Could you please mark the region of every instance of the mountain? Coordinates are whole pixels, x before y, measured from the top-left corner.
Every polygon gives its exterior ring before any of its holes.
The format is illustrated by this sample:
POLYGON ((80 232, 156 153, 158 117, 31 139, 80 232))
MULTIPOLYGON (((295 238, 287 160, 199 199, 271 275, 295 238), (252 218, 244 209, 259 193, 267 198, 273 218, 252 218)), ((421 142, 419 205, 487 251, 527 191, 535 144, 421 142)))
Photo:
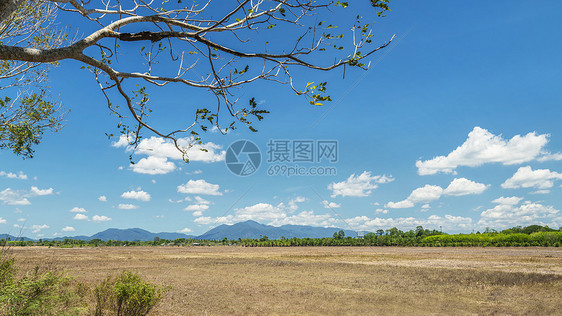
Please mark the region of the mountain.
MULTIPOLYGON (((20 241, 22 237, 18 237, 12 235, 6 234, 0 234, 0 239, 8 240, 8 239, 12 241, 20 241)), ((23 237, 24 239, 24 241, 28 241, 32 240, 32 239, 25 237, 23 237)))
MULTIPOLYGON (((285 225, 278 227, 261 224, 251 220, 230 225, 224 224, 214 228, 199 236, 195 236, 178 233, 163 232, 159 233, 153 233, 140 228, 120 229, 112 228, 95 234, 91 236, 56 237, 52 240, 62 240, 66 239, 85 240, 99 239, 103 241, 113 240, 128 241, 150 241, 157 237, 164 239, 172 240, 180 238, 193 239, 220 240, 226 237, 229 239, 247 238, 256 239, 266 236, 270 239, 291 238, 295 237, 300 238, 317 238, 332 237, 334 233, 343 229, 337 228, 329 228, 300 225, 285 225)), ((357 237, 356 231, 344 230, 346 236, 357 237)), ((8 237, 12 240, 19 240, 20 238, 5 234, 0 234, 0 239, 8 237)), ((33 240, 26 237, 23 240, 33 240)))
POLYGON ((161 239, 165 239, 172 240, 180 238, 195 238, 195 236, 178 233, 163 232, 159 233, 153 233, 140 228, 120 229, 113 228, 100 232, 99 232, 91 236, 73 236, 57 237, 52 240, 63 240, 67 239, 84 240, 89 241, 93 239, 99 239, 103 241, 113 240, 128 241, 152 241, 155 237, 159 237, 161 239))
MULTIPOLYGON (((197 239, 219 240, 225 238, 225 237, 229 239, 248 238, 256 239, 266 235, 270 239, 280 239, 281 237, 290 238, 294 237, 301 238, 317 238, 332 237, 334 233, 343 229, 337 228, 329 228, 298 225, 285 225, 278 227, 261 224, 251 220, 246 221, 230 225, 224 224, 210 230, 202 235, 198 236, 197 239)), ((354 231, 344 230, 346 236, 356 237, 357 233, 354 231)))
POLYGON ((171 233, 167 232, 157 233, 152 233, 148 231, 138 228, 132 228, 130 229, 109 229, 95 234, 90 237, 89 236, 89 240, 94 239, 99 239, 103 241, 111 240, 132 241, 147 241, 154 240, 155 237, 159 237, 161 239, 166 239, 173 240, 179 238, 192 238, 195 236, 192 236, 180 233, 171 233))

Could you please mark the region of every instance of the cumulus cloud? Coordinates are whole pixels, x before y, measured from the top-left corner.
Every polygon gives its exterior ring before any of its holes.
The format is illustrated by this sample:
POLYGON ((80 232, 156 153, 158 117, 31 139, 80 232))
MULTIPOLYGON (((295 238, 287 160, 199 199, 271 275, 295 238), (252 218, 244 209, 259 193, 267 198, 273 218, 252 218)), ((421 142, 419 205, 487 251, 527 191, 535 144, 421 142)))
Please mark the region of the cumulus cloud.
POLYGON ((31 203, 25 196, 26 194, 19 191, 12 190, 11 188, 8 188, 0 192, 0 201, 2 201, 2 204, 13 205, 30 205, 31 203))
POLYGON ((0 218, 0 224, 6 224, 7 223, 6 219, 5 219, 1 217, 0 218))
POLYGON ((27 180, 28 178, 28 176, 21 171, 20 172, 16 174, 16 173, 1 171, 0 172, 0 176, 3 176, 12 179, 16 179, 27 180))
POLYGON ((502 188, 509 188, 513 189, 520 188, 526 188, 547 189, 552 188, 554 184, 554 180, 562 179, 562 174, 557 172, 551 171, 548 169, 541 169, 533 170, 529 165, 524 167, 520 167, 514 175, 501 184, 502 188))
POLYGON ((32 186, 30 191, 30 195, 33 196, 39 196, 52 195, 54 190, 52 189, 54 188, 44 189, 39 189, 38 187, 32 186))
POLYGON ((508 140, 504 139, 501 135, 494 135, 487 130, 479 127, 474 127, 474 129, 470 132, 466 141, 460 146, 446 156, 439 156, 429 160, 424 161, 418 160, 416 166, 420 175, 432 175, 440 172, 445 173, 453 173, 457 167, 461 166, 476 167, 488 163, 501 163, 505 165, 510 165, 528 162, 537 158, 542 151, 544 146, 548 143, 548 134, 538 134, 534 131, 523 136, 517 135, 508 140))
POLYGON ((183 209, 186 211, 192 211, 194 216, 201 216, 203 211, 204 211, 210 208, 209 207, 210 201, 204 199, 198 196, 197 195, 194 199, 195 204, 190 205, 183 209))
POLYGON ((219 185, 209 183, 202 179, 198 180, 190 180, 186 183, 177 187, 177 191, 180 193, 190 194, 213 195, 222 195, 222 192, 219 191, 219 185))
POLYGON ((201 212, 206 210, 210 207, 208 205, 202 204, 192 204, 194 205, 189 205, 183 209, 186 211, 199 211, 201 212))
POLYGON ((464 178, 455 178, 443 192, 445 195, 460 196, 474 194, 480 194, 486 190, 490 186, 484 184, 475 182, 464 178))
POLYGON ((137 205, 129 204, 120 204, 119 203, 118 208, 124 210, 128 210, 137 209, 138 207, 137 205))
POLYGON ((75 213, 84 213, 88 212, 83 208, 75 207, 71 209, 70 212, 75 213))
POLYGON ((379 208, 375 210, 375 214, 387 214, 388 212, 388 210, 379 208))
POLYGON ((144 191, 140 190, 136 191, 132 190, 133 191, 124 192, 121 196, 122 198, 129 199, 133 199, 145 202, 147 202, 151 200, 151 195, 148 193, 144 191))
POLYGON ((193 221, 198 224, 231 224, 243 221, 252 220, 266 224, 276 226, 280 226, 289 224, 294 225, 307 225, 327 227, 334 227, 338 221, 329 214, 317 214, 312 211, 303 211, 298 213, 294 213, 294 209, 291 208, 290 203, 286 204, 280 202, 277 206, 267 203, 258 203, 253 205, 241 208, 235 209, 234 214, 216 218, 210 217, 198 217, 193 221))
POLYGON ((478 225, 482 228, 486 227, 503 228, 513 227, 518 225, 523 226, 527 226, 532 224, 547 225, 554 227, 559 227, 562 223, 562 218, 560 215, 560 211, 551 206, 547 206, 540 203, 527 201, 518 206, 520 200, 516 202, 517 198, 508 199, 494 200, 497 205, 482 212, 478 225))
POLYGON ((544 153, 543 156, 540 157, 536 160, 541 162, 550 161, 557 161, 562 160, 562 153, 544 153))
POLYGON ((303 196, 299 196, 295 198, 290 200, 288 203, 288 209, 291 211, 296 211, 299 207, 298 208, 298 203, 302 203, 306 201, 306 198, 302 197, 303 196))
POLYGON ((13 205, 29 205, 32 203, 27 199, 33 197, 40 196, 44 196, 53 194, 53 189, 51 188, 42 190, 32 185, 30 191, 20 190, 15 190, 8 188, 0 192, 0 200, 2 204, 13 205))
POLYGON ((331 209, 336 208, 340 208, 341 206, 342 205, 335 202, 330 202, 326 200, 325 199, 322 203, 324 207, 325 208, 329 208, 331 209))
POLYGON ((469 217, 455 216, 446 214, 445 216, 431 215, 427 218, 404 217, 392 218, 370 218, 366 216, 359 216, 354 218, 346 219, 346 222, 352 227, 357 230, 374 232, 379 229, 387 229, 392 227, 396 227, 402 230, 407 230, 414 229, 418 226, 422 226, 426 228, 437 229, 440 225, 444 230, 451 231, 457 231, 471 229, 473 225, 473 220, 469 217))
MULTIPOLYGON (((141 159, 138 164, 132 165, 132 170, 137 173, 158 174, 165 174, 175 170, 175 164, 167 159, 176 160, 183 160, 182 154, 175 146, 172 141, 159 137, 153 137, 142 139, 135 150, 136 154, 146 155, 149 157, 141 159)), ((210 142, 205 144, 196 144, 190 147, 186 153, 191 161, 199 161, 208 163, 224 161, 226 153, 221 146, 210 142)), ((119 140, 112 145, 115 147, 123 147, 130 152, 134 149, 129 144, 126 135, 121 135, 119 140)), ((187 138, 179 138, 177 144, 182 148, 188 148, 192 139, 187 138)))
POLYGON ((176 232, 181 233, 182 233, 186 234, 192 232, 192 230, 188 228, 183 228, 185 229, 182 229, 176 232))
POLYGON ((107 197, 103 195, 101 196, 100 197, 99 195, 98 200, 102 202, 107 202, 107 197))
POLYGON ((371 172, 365 171, 357 177, 355 174, 350 175, 345 181, 339 182, 335 182, 328 185, 328 189, 332 191, 331 197, 334 198, 340 195, 343 197, 347 196, 358 197, 362 197, 369 196, 372 192, 372 190, 377 188, 379 184, 387 183, 395 180, 391 177, 388 177, 384 175, 378 175, 372 176, 371 172))
POLYGON ((75 228, 70 226, 65 226, 65 227, 61 229, 61 231, 66 232, 74 232, 75 230, 75 228))
POLYGON ((169 161, 165 157, 161 157, 149 156, 150 157, 140 159, 136 164, 131 165, 132 170, 137 173, 154 175, 161 174, 166 174, 171 172, 175 170, 176 166, 173 162, 169 161))
POLYGON ((388 202, 384 207, 391 208, 408 208, 412 207, 417 203, 427 203, 439 199, 443 193, 443 189, 439 186, 433 185, 425 185, 424 187, 418 188, 412 191, 408 198, 402 201, 396 202, 388 202))
POLYGON ((496 199, 492 201, 493 203, 507 205, 516 205, 524 198, 520 197, 513 196, 511 197, 503 197, 503 196, 501 197, 496 199))
POLYGON ((203 204, 207 205, 211 203, 211 202, 205 199, 198 196, 194 196, 196 197, 194 198, 195 202, 199 204, 203 204))
MULTIPOLYGON (((398 202, 388 202, 384 207, 397 209, 398 208, 410 208, 419 203, 428 203, 439 199, 442 195, 459 196, 474 194, 480 194, 490 186, 484 184, 475 182, 464 178, 455 178, 448 186, 446 190, 436 185, 426 185, 423 187, 415 189, 406 199, 398 202)), ((429 208, 428 204, 425 208, 429 208)))
POLYGON ((529 193, 531 194, 548 194, 552 191, 545 189, 540 189, 542 190, 538 190, 531 192, 529 193))
POLYGON ((81 213, 76 214, 73 218, 73 219, 78 220, 83 220, 88 221, 89 219, 89 217, 81 213))
POLYGON ((111 221, 112 219, 106 216, 95 215, 92 217, 92 221, 95 223, 99 223, 102 222, 111 221))
POLYGON ((48 229, 51 227, 43 223, 43 225, 32 225, 31 228, 32 233, 39 233, 41 230, 48 229))

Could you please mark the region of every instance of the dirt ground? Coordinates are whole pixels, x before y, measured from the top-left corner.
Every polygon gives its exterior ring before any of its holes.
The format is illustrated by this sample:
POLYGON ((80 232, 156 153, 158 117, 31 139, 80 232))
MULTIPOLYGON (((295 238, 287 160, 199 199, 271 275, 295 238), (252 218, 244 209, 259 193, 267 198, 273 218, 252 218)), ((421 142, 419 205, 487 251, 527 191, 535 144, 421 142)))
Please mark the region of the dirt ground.
POLYGON ((562 315, 562 248, 436 248, 348 247, 254 248, 219 246, 213 247, 118 247, 61 249, 57 248, 27 247, 11 249, 20 265, 31 267, 47 263, 63 270, 81 281, 94 283, 125 270, 137 272, 150 281, 171 287, 155 311, 156 315, 432 315, 562 315))

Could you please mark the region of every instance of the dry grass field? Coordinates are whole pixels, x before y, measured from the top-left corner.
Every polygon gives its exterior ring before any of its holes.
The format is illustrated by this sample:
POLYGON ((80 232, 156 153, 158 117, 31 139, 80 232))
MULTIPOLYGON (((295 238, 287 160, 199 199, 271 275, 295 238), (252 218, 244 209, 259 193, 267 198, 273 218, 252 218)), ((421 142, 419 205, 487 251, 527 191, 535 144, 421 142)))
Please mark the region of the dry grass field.
POLYGON ((377 248, 365 247, 247 248, 225 247, 127 247, 61 249, 57 248, 11 248, 20 265, 31 266, 48 263, 85 282, 98 282, 110 274, 114 275, 125 269, 140 273, 147 280, 171 287, 155 311, 157 315, 433 315, 562 315, 562 248, 377 248))

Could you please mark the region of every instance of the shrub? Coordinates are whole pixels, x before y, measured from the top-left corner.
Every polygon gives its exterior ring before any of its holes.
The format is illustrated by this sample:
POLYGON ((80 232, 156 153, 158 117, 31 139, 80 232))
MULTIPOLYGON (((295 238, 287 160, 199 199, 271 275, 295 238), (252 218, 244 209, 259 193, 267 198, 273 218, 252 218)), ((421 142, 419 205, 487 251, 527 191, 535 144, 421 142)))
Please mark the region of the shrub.
POLYGON ((151 283, 143 281, 139 275, 128 271, 126 271, 115 278, 107 278, 95 287, 94 294, 95 294, 96 304, 94 315, 98 316, 107 315, 128 316, 147 315, 150 311, 162 298, 163 289, 151 283))
POLYGON ((0 315, 76 315, 83 314, 86 309, 83 302, 83 298, 77 292, 73 291, 74 287, 73 280, 55 271, 43 271, 38 267, 30 271, 23 272, 21 277, 18 277, 17 269, 13 258, 8 258, 4 251, 0 255, 0 315))

